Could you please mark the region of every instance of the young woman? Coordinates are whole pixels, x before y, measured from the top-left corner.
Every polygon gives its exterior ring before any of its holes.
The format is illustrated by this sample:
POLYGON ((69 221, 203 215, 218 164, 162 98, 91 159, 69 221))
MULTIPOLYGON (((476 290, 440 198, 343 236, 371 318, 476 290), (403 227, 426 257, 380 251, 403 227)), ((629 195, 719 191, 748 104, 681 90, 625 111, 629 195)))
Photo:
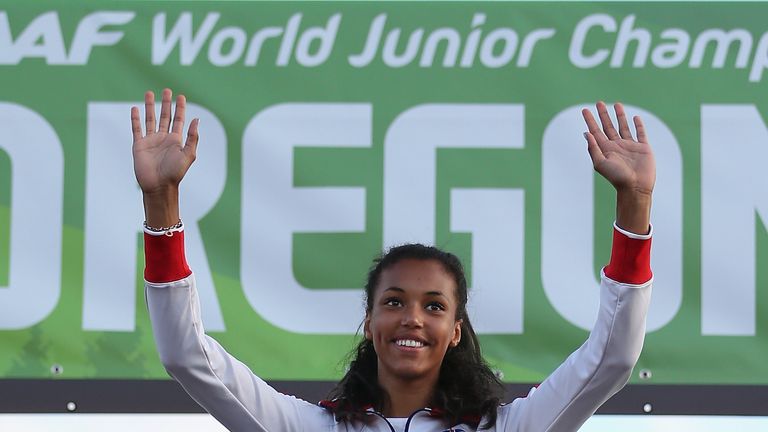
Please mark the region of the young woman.
POLYGON ((163 90, 159 122, 155 120, 154 95, 147 91, 144 134, 138 107, 131 110, 135 175, 143 192, 145 212, 146 296, 158 350, 165 368, 196 401, 231 431, 472 431, 482 429, 494 431, 576 431, 606 399, 626 384, 642 346, 651 287, 649 214, 656 167, 640 118, 634 117, 637 139, 632 137, 622 105, 615 105, 619 131, 614 128, 604 103, 596 104, 602 129, 588 110, 582 111, 589 131, 585 133, 587 149, 595 167, 617 190, 617 212, 611 261, 602 271, 601 300, 597 321, 587 341, 529 395, 501 405, 503 388, 482 360, 479 345, 466 312, 467 288, 462 266, 455 256, 426 245, 397 246, 376 261, 365 286, 366 304, 363 338, 347 373, 332 393, 332 399, 316 405, 276 392, 203 332, 193 274, 185 262, 183 226, 179 217, 178 187, 194 159, 198 142, 198 119, 192 120, 184 145, 182 135, 185 116, 185 98, 177 96, 175 116, 171 121, 171 90, 163 90))

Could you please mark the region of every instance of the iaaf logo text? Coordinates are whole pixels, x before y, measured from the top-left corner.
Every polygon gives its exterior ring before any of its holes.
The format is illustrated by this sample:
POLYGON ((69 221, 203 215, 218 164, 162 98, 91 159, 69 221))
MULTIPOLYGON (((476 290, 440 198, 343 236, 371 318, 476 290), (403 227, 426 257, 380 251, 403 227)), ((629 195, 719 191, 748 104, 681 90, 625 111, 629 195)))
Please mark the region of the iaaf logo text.
POLYGON ((104 27, 126 25, 136 16, 135 12, 113 12, 105 11, 88 14, 80 20, 68 51, 66 48, 58 13, 54 11, 43 13, 30 22, 14 41, 11 35, 11 26, 6 11, 0 11, 0 64, 11 65, 19 64, 23 58, 44 58, 49 65, 83 65, 87 64, 94 47, 116 45, 123 37, 125 32, 117 30, 106 30, 104 27))

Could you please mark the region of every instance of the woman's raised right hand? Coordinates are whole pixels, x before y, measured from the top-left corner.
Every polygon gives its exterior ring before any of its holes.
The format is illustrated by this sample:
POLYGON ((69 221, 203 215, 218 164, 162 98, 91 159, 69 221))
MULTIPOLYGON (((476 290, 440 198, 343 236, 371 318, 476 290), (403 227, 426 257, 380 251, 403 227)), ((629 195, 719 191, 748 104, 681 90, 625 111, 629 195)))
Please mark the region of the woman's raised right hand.
POLYGON ((145 126, 146 134, 142 133, 139 107, 131 107, 131 120, 133 136, 133 154, 135 175, 144 195, 165 195, 170 191, 177 190, 179 184, 195 159, 198 140, 198 118, 191 121, 185 143, 182 147, 182 135, 185 118, 185 98, 182 94, 177 97, 175 115, 171 123, 171 107, 172 93, 169 88, 162 91, 162 100, 160 116, 157 125, 155 118, 155 98, 151 91, 145 92, 145 126))

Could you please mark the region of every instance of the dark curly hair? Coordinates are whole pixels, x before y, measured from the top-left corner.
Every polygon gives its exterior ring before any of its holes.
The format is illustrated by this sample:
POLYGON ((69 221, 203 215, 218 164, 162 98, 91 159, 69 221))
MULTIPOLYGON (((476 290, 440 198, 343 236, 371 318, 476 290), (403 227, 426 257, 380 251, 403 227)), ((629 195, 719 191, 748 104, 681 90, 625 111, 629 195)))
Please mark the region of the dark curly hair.
MULTIPOLYGON (((480 428, 487 428, 495 424, 498 407, 504 394, 504 386, 483 359, 477 337, 473 329, 466 310, 468 295, 463 266, 457 256, 434 247, 420 244, 407 244, 392 248, 386 253, 376 258, 368 274, 365 290, 366 313, 372 313, 374 293, 382 272, 402 260, 411 259, 439 262, 455 281, 458 306, 455 319, 461 320, 461 339, 457 346, 448 350, 443 359, 431 406, 438 409, 450 426, 463 422, 478 424, 482 416, 487 420, 480 428)), ((378 383, 378 359, 372 342, 364 338, 349 355, 349 368, 345 375, 328 396, 333 402, 324 404, 340 420, 364 420, 366 408, 372 406, 379 411, 385 403, 387 395, 378 383)))

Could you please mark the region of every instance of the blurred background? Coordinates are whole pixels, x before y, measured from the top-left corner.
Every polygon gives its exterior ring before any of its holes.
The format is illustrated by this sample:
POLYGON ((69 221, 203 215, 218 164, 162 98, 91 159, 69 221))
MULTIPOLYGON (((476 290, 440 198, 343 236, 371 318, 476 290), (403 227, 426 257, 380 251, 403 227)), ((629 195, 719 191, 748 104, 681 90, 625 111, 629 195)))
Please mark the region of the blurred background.
POLYGON ((142 205, 131 162, 130 106, 142 106, 144 91, 169 88, 188 97, 188 118, 201 118, 199 157, 183 184, 181 201, 189 262, 195 270, 207 332, 279 390, 318 401, 341 375, 363 317, 362 287, 371 259, 385 247, 411 240, 435 244, 461 256, 471 284, 470 311, 487 359, 508 386, 509 399, 526 394, 585 340, 597 311, 599 271, 609 258, 615 204, 611 187, 591 170, 579 111, 599 100, 624 103, 629 114, 642 116, 657 158, 658 178, 653 211, 655 284, 644 351, 628 385, 581 430, 766 430, 768 410, 768 271, 758 263, 768 260, 767 96, 768 32, 765 3, 685 2, 385 2, 45 1, 0 3, 0 431, 93 430, 97 427, 155 430, 223 430, 169 379, 157 357, 143 298, 142 205))

